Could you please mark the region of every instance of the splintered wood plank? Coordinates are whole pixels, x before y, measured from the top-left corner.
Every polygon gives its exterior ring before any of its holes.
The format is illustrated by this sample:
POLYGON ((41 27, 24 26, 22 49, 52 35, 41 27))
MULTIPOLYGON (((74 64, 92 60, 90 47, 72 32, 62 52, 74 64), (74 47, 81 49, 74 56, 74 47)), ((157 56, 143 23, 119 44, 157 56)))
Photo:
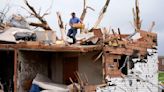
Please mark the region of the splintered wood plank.
POLYGON ((97 27, 100 23, 104 16, 104 14, 105 14, 109 4, 110 0, 106 0, 106 2, 102 9, 101 10, 101 11, 97 20, 96 19, 96 23, 95 23, 93 28, 97 28, 97 27))
POLYGON ((98 51, 102 50, 102 46, 100 45, 90 45, 86 46, 88 45, 84 46, 86 45, 82 46, 77 46, 79 45, 75 46, 71 46, 59 45, 45 46, 44 44, 36 45, 19 44, 0 44, 0 49, 12 49, 12 50, 17 48, 19 50, 24 50, 39 51, 43 51, 58 52, 64 52, 62 51, 67 52, 87 52, 94 51, 98 51))
POLYGON ((18 77, 17 79, 18 75, 18 71, 17 66, 18 68, 17 64, 18 66, 18 50, 16 48, 14 51, 14 92, 17 92, 17 83, 18 79, 17 81, 18 77))

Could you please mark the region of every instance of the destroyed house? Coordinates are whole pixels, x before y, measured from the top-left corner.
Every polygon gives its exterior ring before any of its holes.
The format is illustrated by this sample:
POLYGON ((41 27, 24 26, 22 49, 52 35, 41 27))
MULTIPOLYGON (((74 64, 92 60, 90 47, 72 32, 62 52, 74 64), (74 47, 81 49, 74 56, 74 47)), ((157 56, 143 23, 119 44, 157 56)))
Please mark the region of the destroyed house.
MULTIPOLYGON (((73 45, 69 46, 61 45, 57 45, 47 46, 43 44, 35 44, 27 42, 23 43, 13 44, 0 44, 0 60, 1 70, 0 68, 1 73, 1 77, 8 87, 13 87, 14 92, 27 92, 30 88, 34 79, 37 74, 41 74, 47 77, 52 80, 53 83, 69 85, 73 83, 69 80, 71 78, 73 82, 80 83, 81 81, 81 86, 83 86, 85 91, 88 92, 96 91, 96 87, 101 84, 107 83, 106 79, 111 78, 122 78, 127 75, 140 72, 138 76, 145 78, 145 76, 149 77, 154 78, 154 83, 158 83, 155 75, 151 72, 147 72, 147 75, 145 75, 146 71, 149 71, 149 69, 144 71, 144 70, 141 71, 137 70, 136 66, 139 62, 141 68, 142 64, 145 65, 150 62, 152 67, 153 64, 152 70, 154 68, 156 68, 152 71, 157 71, 156 61, 157 45, 156 40, 157 42, 157 35, 154 33, 141 30, 131 37, 131 35, 112 35, 114 34, 109 35, 104 39, 103 44, 91 45, 73 45), (154 57, 154 61, 149 61, 149 55, 150 56, 154 57), (81 76, 83 78, 78 78, 81 76)), ((144 66, 146 69, 151 66, 144 66)))
MULTIPOLYGON (((80 30, 85 32, 79 34, 84 36, 77 40, 77 44, 69 44, 66 35, 62 20, 59 11, 57 14, 58 22, 62 36, 60 40, 56 38, 55 32, 52 31, 47 22, 41 15, 37 14, 34 8, 25 0, 26 5, 40 22, 41 23, 26 23, 23 17, 19 17, 13 16, 16 18, 11 23, 9 27, 5 25, 1 25, 2 27, 0 30, 0 91, 9 92, 27 92, 35 90, 38 92, 158 92, 159 87, 158 82, 158 61, 157 38, 157 34, 152 32, 152 29, 154 25, 154 21, 149 30, 141 30, 141 21, 139 16, 139 12, 138 1, 136 0, 136 4, 135 11, 133 8, 134 20, 134 32, 131 34, 121 34, 119 27, 117 31, 112 29, 107 30, 106 28, 102 29, 98 27, 105 13, 108 6, 110 0, 106 0, 106 2, 100 13, 97 21, 92 29, 87 29, 86 34, 84 29, 80 30), (31 31, 28 26, 35 26, 43 28, 46 31, 31 31)), ((80 20, 83 20, 85 16, 87 7, 85 7, 80 20)))

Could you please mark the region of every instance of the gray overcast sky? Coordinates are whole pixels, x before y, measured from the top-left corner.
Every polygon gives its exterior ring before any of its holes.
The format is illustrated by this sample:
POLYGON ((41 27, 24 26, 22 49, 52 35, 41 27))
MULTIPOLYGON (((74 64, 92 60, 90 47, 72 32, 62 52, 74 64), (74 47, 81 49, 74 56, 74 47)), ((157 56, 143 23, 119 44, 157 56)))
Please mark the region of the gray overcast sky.
MULTIPOLYGON (((130 23, 130 20, 132 23, 133 18, 132 11, 132 7, 134 7, 134 4, 135 0, 111 0, 106 14, 100 26, 101 27, 108 27, 113 28, 115 29, 119 27, 120 28, 122 33, 132 33, 134 29, 133 28, 130 23)), ((141 17, 143 21, 142 24, 142 29, 143 29, 147 30, 151 22, 155 20, 156 24, 153 31, 157 33, 158 35, 158 41, 159 55, 164 55, 164 41, 162 40, 164 37, 164 9, 164 0, 139 0, 141 13, 141 17)), ((77 16, 80 16, 83 6, 83 0, 28 0, 35 8, 39 10, 40 7, 43 12, 51 5, 52 1, 53 2, 53 6, 51 9, 51 14, 47 16, 46 15, 46 19, 54 30, 60 35, 59 29, 57 25, 56 12, 58 11, 61 13, 64 23, 68 23, 70 17, 70 13, 73 11, 76 12, 77 16)), ((88 12, 84 22, 88 27, 91 27, 95 22, 98 16, 100 9, 101 9, 105 2, 105 0, 86 0, 89 7, 90 6, 92 7, 96 10, 94 11, 88 10, 88 12)), ((6 4, 7 4, 11 7, 10 12, 8 15, 10 15, 13 13, 21 14, 25 14, 24 10, 19 7, 20 6, 24 6, 23 0, 0 0, 0 10, 2 10, 5 5, 6 4)))

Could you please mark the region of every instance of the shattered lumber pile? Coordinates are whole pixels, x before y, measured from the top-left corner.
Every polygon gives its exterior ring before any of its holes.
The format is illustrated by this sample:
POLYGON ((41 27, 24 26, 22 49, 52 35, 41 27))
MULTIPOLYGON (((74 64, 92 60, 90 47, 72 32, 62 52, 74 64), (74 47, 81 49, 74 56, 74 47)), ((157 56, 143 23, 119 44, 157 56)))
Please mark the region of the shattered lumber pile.
POLYGON ((145 55, 146 53, 146 49, 155 47, 156 45, 157 47, 157 34, 155 33, 143 31, 142 30, 140 31, 134 35, 135 36, 137 37, 135 38, 134 39, 132 35, 132 38, 129 38, 130 35, 120 35, 122 34, 118 35, 120 34, 116 35, 118 34, 114 35, 111 35, 107 38, 105 40, 105 45, 104 50, 107 51, 112 54, 120 54, 131 55, 135 49, 136 50, 140 52, 139 53, 142 55, 145 55))

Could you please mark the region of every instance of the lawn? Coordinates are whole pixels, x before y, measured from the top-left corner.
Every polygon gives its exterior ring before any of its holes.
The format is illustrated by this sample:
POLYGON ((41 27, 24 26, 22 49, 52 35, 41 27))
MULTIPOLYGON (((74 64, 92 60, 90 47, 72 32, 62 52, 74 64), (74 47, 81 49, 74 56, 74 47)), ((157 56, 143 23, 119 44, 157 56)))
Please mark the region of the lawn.
POLYGON ((164 72, 159 72, 159 79, 158 77, 159 81, 160 81, 164 83, 164 72))

